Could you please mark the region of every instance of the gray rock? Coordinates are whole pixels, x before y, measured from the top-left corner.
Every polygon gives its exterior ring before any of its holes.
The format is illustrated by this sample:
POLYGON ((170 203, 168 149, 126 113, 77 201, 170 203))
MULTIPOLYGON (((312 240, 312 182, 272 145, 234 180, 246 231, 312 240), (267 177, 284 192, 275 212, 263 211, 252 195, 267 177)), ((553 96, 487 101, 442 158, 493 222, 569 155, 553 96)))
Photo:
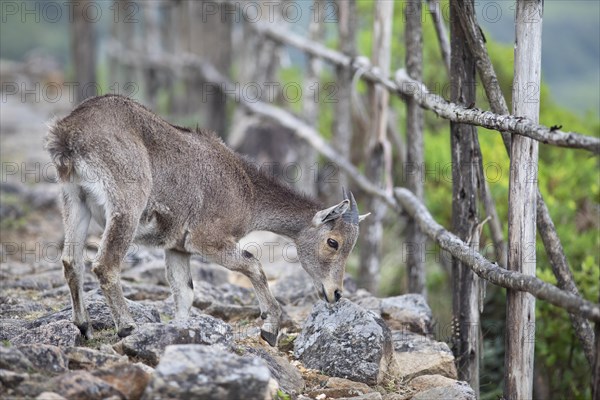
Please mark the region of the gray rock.
POLYGON ((362 307, 374 313, 379 316, 381 316, 381 299, 374 296, 369 292, 363 289, 358 289, 355 293, 351 294, 348 298, 353 302, 362 307))
POLYGON ((253 289, 246 288, 228 283, 217 286, 208 282, 201 281, 199 282, 194 282, 194 300, 193 305, 198 308, 205 309, 213 303, 242 306, 255 306, 258 304, 253 289))
POLYGON ((0 344, 0 369, 9 370, 15 372, 27 372, 29 369, 33 369, 33 365, 25 355, 17 348, 12 346, 8 347, 2 346, 0 344))
POLYGON ((452 355, 453 354, 447 343, 436 341, 426 336, 407 331, 398 331, 392 330, 392 338, 395 352, 413 352, 420 351, 433 352, 431 351, 442 352, 452 355))
POLYGON ((56 393, 52 392, 42 392, 34 399, 39 400, 67 400, 66 398, 56 393))
POLYGON ((244 347, 245 352, 244 355, 250 355, 259 357, 265 361, 271 373, 271 375, 277 382, 280 388, 286 393, 293 396, 302 393, 305 386, 304 380, 301 374, 297 368, 290 364, 288 360, 283 357, 274 354, 262 348, 244 347))
POLYGON ((324 395, 328 398, 350 398, 364 395, 376 391, 364 383, 356 382, 343 378, 331 377, 322 388, 314 389, 307 393, 311 399, 324 395))
POLYGON ((476 400, 475 394, 472 388, 465 382, 457 382, 450 386, 438 387, 424 391, 418 393, 412 397, 412 400, 476 400))
POLYGON ((0 299, 0 314, 4 318, 21 318, 34 313, 45 313, 51 311, 51 308, 37 301, 30 300, 17 297, 6 297, 2 296, 0 299))
MULTIPOLYGON (((91 320, 92 326, 95 330, 114 329, 114 322, 110 310, 103 295, 100 290, 85 294, 85 303, 91 320)), ((128 300, 126 300, 135 321, 140 324, 155 322, 160 322, 160 316, 157 310, 153 307, 128 300)), ((59 311, 45 316, 32 321, 30 327, 36 327, 44 325, 54 321, 71 320, 72 316, 71 305, 59 311)))
POLYGON ((71 400, 102 400, 110 398, 113 399, 125 399, 125 395, 116 388, 100 378, 96 377, 89 372, 85 371, 71 371, 52 379, 50 385, 53 389, 53 391, 71 400))
POLYGON ((182 321, 173 320, 166 324, 156 323, 141 325, 130 335, 115 345, 122 353, 138 358, 152 366, 157 365, 164 350, 167 346, 177 344, 202 344, 211 345, 216 344, 231 345, 233 335, 232 328, 222 321, 209 316, 201 316, 182 321))
POLYGON ((336 400, 382 400, 382 395, 378 392, 372 392, 353 397, 345 397, 339 398, 336 400))
POLYGON ((285 305, 292 305, 299 306, 308 304, 312 304, 319 299, 318 298, 313 282, 309 275, 302 268, 297 268, 283 275, 271 286, 271 291, 278 301, 285 305))
POLYGON ((186 345, 168 346, 144 394, 143 399, 149 400, 171 398, 199 398, 208 400, 235 399, 265 399, 268 394, 268 386, 270 379, 270 372, 264 361, 259 358, 240 357, 218 346, 186 345))
POLYGON ((149 284, 143 283, 128 283, 124 281, 122 285, 124 296, 128 299, 135 301, 146 300, 163 300, 167 298, 171 295, 171 291, 169 287, 158 285, 149 284))
POLYGON ((456 383, 457 381, 446 377, 441 375, 421 375, 411 380, 409 384, 414 390, 415 392, 419 392, 431 389, 437 387, 441 387, 450 386, 456 383))
POLYGON ((159 285, 169 287, 165 271, 165 263, 163 258, 157 259, 148 256, 149 260, 145 262, 141 262, 132 268, 127 269, 122 272, 121 276, 123 280, 148 284, 159 285))
POLYGON ((0 393, 4 392, 7 389, 11 389, 16 387, 28 378, 28 375, 25 373, 19 373, 7 370, 0 369, 0 393))
POLYGON ((68 371, 68 359, 61 349, 57 346, 44 344, 29 344, 18 346, 18 348, 30 361, 33 365, 35 369, 39 371, 55 373, 68 371))
POLYGON ((416 294, 409 294, 405 295, 385 298, 381 300, 381 315, 388 325, 393 330, 407 330, 426 335, 432 333, 432 313, 430 308, 422 295, 416 294))
POLYGON ((427 337, 410 332, 402 331, 393 331, 392 336, 394 345, 396 362, 397 367, 394 372, 397 377, 404 380, 408 380, 421 375, 434 375, 438 374, 453 379, 457 379, 457 373, 454 361, 454 357, 447 344, 442 342, 435 341, 427 337))
POLYGON ((379 384, 393 365, 393 349, 390 330, 379 317, 344 298, 343 299, 331 306, 320 300, 314 307, 313 311, 304 324, 302 332, 295 341, 294 348, 295 356, 303 361, 306 367, 319 370, 331 376, 339 377, 369 384, 379 384))
POLYGON ((115 388, 124 395, 126 399, 140 399, 151 378, 151 374, 144 369, 144 364, 139 365, 137 364, 123 363, 107 368, 96 370, 92 372, 92 375, 101 379, 115 388))
POLYGON ((80 330, 71 322, 67 320, 58 320, 60 321, 49 322, 46 324, 32 328, 29 328, 19 335, 9 340, 13 345, 46 344, 62 347, 71 347, 76 345, 81 338, 80 330))
POLYGON ((70 347, 63 350, 68 361, 68 368, 72 370, 82 369, 89 370, 112 367, 118 364, 128 362, 128 358, 124 356, 108 354, 104 352, 84 347, 70 347))

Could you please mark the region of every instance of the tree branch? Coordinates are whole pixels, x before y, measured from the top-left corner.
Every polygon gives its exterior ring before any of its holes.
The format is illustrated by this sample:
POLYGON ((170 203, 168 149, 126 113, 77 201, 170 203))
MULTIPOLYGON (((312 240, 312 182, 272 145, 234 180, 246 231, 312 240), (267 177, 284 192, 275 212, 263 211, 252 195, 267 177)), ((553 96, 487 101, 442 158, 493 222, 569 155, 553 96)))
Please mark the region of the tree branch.
POLYGON ((595 304, 573 294, 562 290, 533 276, 526 275, 504 269, 486 259, 479 253, 473 250, 469 246, 436 222, 422 203, 409 191, 403 188, 396 188, 394 192, 395 198, 404 211, 418 222, 422 230, 442 248, 471 268, 478 276, 502 287, 527 292, 554 305, 584 316, 589 319, 600 322, 600 304, 595 304))
POLYGON ((565 132, 533 123, 527 119, 508 115, 499 115, 492 112, 473 108, 467 108, 447 101, 440 96, 429 92, 424 84, 409 78, 404 69, 397 71, 395 81, 384 75, 378 68, 371 66, 366 58, 360 57, 355 60, 348 56, 281 28, 260 23, 250 24, 262 34, 275 41, 294 47, 337 66, 347 67, 354 70, 365 69, 363 77, 371 82, 383 84, 390 92, 413 98, 424 108, 432 111, 439 116, 454 122, 480 126, 488 129, 513 133, 528 137, 541 142, 561 147, 585 149, 596 154, 600 154, 600 138, 583 135, 573 132, 565 132))

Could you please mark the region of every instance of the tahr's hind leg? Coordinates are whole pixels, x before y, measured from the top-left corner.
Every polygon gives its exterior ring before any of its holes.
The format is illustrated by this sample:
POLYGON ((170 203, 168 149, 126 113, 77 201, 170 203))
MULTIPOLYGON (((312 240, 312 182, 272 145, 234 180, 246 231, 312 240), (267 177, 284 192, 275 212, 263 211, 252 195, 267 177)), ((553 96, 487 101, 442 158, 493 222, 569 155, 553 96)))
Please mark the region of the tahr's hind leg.
POLYGON ((84 303, 83 296, 83 286, 85 266, 84 265, 83 254, 87 232, 91 216, 90 210, 86 206, 81 188, 75 185, 68 185, 63 188, 61 198, 62 202, 65 236, 61 260, 62 262, 64 275, 70 290, 72 306, 72 316, 74 324, 79 328, 82 334, 89 339, 92 337, 92 329, 89 316, 84 303))
POLYGON ((102 238, 97 260, 94 264, 93 269, 99 280, 101 288, 111 311, 117 330, 118 337, 125 337, 132 333, 136 326, 123 294, 120 278, 120 269, 121 263, 132 240, 138 222, 139 216, 131 211, 124 208, 117 208, 113 206, 109 207, 110 212, 102 238))
POLYGON ((166 273, 173 295, 176 309, 175 314, 175 319, 188 319, 194 296, 192 276, 190 270, 190 260, 191 256, 189 253, 185 253, 173 250, 165 250, 166 273))

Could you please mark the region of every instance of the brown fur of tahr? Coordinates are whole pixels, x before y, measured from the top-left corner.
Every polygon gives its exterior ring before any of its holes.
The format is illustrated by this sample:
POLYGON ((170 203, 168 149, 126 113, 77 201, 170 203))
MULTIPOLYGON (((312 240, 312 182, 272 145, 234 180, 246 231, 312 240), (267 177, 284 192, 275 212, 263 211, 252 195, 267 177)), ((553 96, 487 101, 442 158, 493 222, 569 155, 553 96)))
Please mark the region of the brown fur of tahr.
POLYGON ((136 327, 124 299, 119 279, 120 263, 132 241, 165 249, 167 276, 174 295, 177 318, 187 318, 193 298, 193 287, 189 265, 190 254, 200 254, 209 260, 248 276, 254 286, 264 320, 262 335, 273 346, 276 341, 281 310, 269 289, 259 261, 249 253, 241 250, 237 244, 242 237, 254 230, 267 230, 289 237, 296 243, 301 264, 311 277, 319 294, 327 301, 336 301, 341 296, 346 259, 355 244, 358 233, 358 211, 353 196, 345 194, 343 202, 323 210, 316 202, 263 173, 256 165, 231 150, 213 132, 183 128, 168 123, 140 104, 123 96, 107 95, 86 100, 67 117, 56 122, 47 135, 46 146, 58 171, 63 187, 63 216, 65 227, 65 245, 62 258, 65 275, 71 291, 74 323, 90 338, 91 328, 83 300, 83 246, 91 217, 105 227, 98 255, 93 266, 112 313, 119 335, 126 336, 136 327))

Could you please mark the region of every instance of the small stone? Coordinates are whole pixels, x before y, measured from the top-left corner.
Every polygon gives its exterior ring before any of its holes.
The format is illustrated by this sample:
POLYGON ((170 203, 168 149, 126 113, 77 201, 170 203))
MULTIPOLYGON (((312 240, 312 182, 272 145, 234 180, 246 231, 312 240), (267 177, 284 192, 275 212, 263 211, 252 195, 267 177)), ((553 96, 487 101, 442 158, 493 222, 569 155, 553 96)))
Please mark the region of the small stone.
POLYGON ((344 397, 337 399, 340 400, 382 400, 382 395, 378 392, 372 392, 353 397, 344 397))
POLYGON ((401 379, 408 380, 421 375, 433 375, 438 374, 453 379, 457 379, 457 373, 454 361, 454 357, 447 344, 442 342, 435 341, 427 337, 410 332, 402 331, 394 331, 392 335, 394 346, 397 369, 395 371, 395 375, 401 379))
POLYGON ((30 360, 36 370, 55 373, 67 371, 68 359, 60 348, 54 345, 36 344, 31 344, 27 345, 18 346, 19 350, 30 360))
POLYGON ((199 398, 207 400, 234 399, 264 399, 268 394, 270 378, 270 372, 264 361, 257 357, 242 357, 231 353, 221 346, 187 345, 175 345, 167 347, 144 394, 143 399, 149 400, 171 398, 199 398))
POLYGON ((417 377, 416 377, 409 382, 410 386, 417 392, 428 390, 437 387, 443 387, 452 385, 457 381, 441 375, 422 375, 417 377))
POLYGON ((66 398, 56 393, 52 392, 42 392, 34 399, 39 400, 67 400, 66 398))
POLYGON ((114 387, 103 380, 86 371, 72 371, 56 377, 52 379, 51 385, 54 387, 56 392, 70 400, 103 400, 114 396, 115 399, 125 399, 124 395, 114 387))
POLYGON ((81 339, 81 335, 79 329, 71 322, 67 320, 59 320, 28 329, 21 334, 15 337, 10 340, 13 345, 46 344, 64 347, 70 347, 75 346, 77 342, 81 339))
POLYGON ((182 321, 174 320, 166 324, 157 323, 141 325, 130 335, 114 346, 119 349, 125 354, 138 358, 152 366, 157 365, 161 355, 166 347, 173 344, 218 344, 227 345, 231 344, 233 335, 232 328, 222 321, 209 316, 201 316, 182 321))
POLYGON ((152 375, 146 371, 146 369, 137 364, 129 364, 122 363, 111 367, 98 370, 92 372, 92 375, 99 378, 108 383, 120 392, 128 399, 140 399, 152 375))
POLYGON ((72 347, 65 349, 65 353, 68 360, 68 367, 72 370, 82 369, 89 370, 100 368, 106 368, 127 362, 128 357, 115 354, 108 354, 104 352, 84 347, 72 347))
POLYGON ((24 373, 19 373, 3 369, 0 369, 0 381, 1 385, 0 389, 5 389, 0 391, 0 393, 7 389, 15 388, 22 382, 28 378, 28 374, 24 373))
POLYGON ((294 348, 294 353, 297 358, 301 359, 306 367, 322 371, 326 374, 372 385, 379 384, 393 366, 393 349, 390 330, 379 317, 346 299, 343 299, 331 306, 320 300, 314 307, 313 311, 304 324, 302 331, 295 341, 294 348))
POLYGON ((432 388, 428 390, 420 392, 413 396, 411 400, 476 400, 475 394, 472 388, 465 382, 457 382, 450 386, 432 388))
POLYGON ((344 378, 331 377, 327 381, 324 388, 313 390, 307 393, 310 397, 323 396, 330 398, 348 398, 362 395, 374 392, 374 390, 364 383, 352 381, 344 378))
POLYGON ((8 347, 0 346, 0 369, 9 370, 15 372, 26 372, 31 369, 33 369, 33 365, 25 355, 17 348, 13 346, 8 347))
POLYGON ((406 330, 425 335, 432 333, 432 313, 430 308, 422 295, 416 294, 408 294, 406 295, 385 298, 381 300, 381 315, 388 325, 393 330, 406 330))
POLYGON ((288 360, 280 356, 273 354, 268 350, 261 348, 246 347, 244 355, 251 355, 259 357, 265 361, 271 373, 271 375, 277 382, 280 389, 292 396, 300 394, 303 390, 305 385, 302 376, 297 368, 290 364, 288 360))

